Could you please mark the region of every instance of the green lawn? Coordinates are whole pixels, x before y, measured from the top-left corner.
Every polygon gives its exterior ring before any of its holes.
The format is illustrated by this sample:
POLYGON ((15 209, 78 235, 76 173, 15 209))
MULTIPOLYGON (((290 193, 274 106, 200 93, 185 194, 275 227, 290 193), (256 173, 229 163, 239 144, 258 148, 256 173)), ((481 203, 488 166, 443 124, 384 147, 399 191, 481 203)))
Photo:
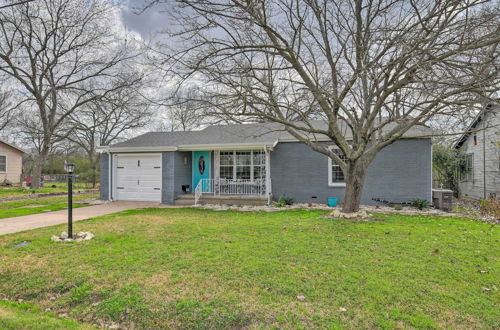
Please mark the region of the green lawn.
MULTIPOLYGON (((63 196, 61 197, 50 197, 38 198, 8 202, 0 203, 0 219, 5 218, 34 214, 51 211, 55 211, 65 209, 67 208, 67 196, 63 196)), ((98 194, 83 194, 72 196, 75 202, 98 198, 98 194)), ((76 208, 89 205, 87 204, 76 203, 72 206, 76 208)))
POLYGON ((65 225, 0 236, 0 295, 14 301, 20 299, 44 309, 49 308, 55 313, 66 313, 76 321, 89 323, 118 322, 124 327, 151 328, 339 328, 500 328, 499 298, 500 238, 498 227, 464 219, 419 216, 381 215, 372 221, 364 222, 345 221, 323 217, 324 211, 287 211, 275 213, 255 212, 215 211, 187 209, 153 209, 129 211, 75 223, 75 231, 90 231, 96 234, 95 240, 77 243, 51 243, 50 236, 64 230, 65 225), (24 241, 32 241, 29 245, 14 249, 12 245, 24 241), (302 302, 296 296, 305 296, 302 302))
MULTIPOLYGON (((53 183, 56 187, 52 189, 52 183, 47 183, 45 187, 36 190, 19 187, 0 187, 0 198, 4 198, 30 195, 36 193, 38 194, 53 193, 67 192, 67 183, 53 183)), ((82 183, 76 183, 74 186, 74 190, 84 190, 92 188, 90 184, 82 183)))
POLYGON ((2 301, 0 301, 0 328, 4 330, 33 329, 96 329, 90 325, 82 324, 68 319, 60 318, 51 313, 42 313, 39 307, 30 304, 22 303, 13 303, 2 301))

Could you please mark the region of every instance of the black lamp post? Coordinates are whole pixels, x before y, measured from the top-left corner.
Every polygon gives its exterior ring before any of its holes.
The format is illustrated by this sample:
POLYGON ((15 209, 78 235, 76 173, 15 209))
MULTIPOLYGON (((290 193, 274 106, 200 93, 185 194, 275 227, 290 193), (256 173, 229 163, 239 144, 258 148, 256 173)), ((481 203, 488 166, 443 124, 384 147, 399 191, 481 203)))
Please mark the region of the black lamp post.
POLYGON ((72 209, 72 195, 73 191, 72 187, 73 183, 73 174, 75 165, 72 163, 66 163, 65 165, 65 169, 68 175, 68 228, 68 236, 69 238, 73 238, 72 227, 73 214, 72 209))

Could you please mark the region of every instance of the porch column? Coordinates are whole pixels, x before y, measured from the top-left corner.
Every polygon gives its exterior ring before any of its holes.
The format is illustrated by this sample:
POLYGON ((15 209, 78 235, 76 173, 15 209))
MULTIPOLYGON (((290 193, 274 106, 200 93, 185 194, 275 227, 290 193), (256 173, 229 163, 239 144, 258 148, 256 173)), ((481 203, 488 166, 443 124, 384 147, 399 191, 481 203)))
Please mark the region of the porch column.
POLYGON ((265 167, 266 171, 265 192, 268 199, 268 204, 272 203, 271 202, 271 196, 272 192, 271 185, 271 174, 270 155, 271 149, 267 147, 265 149, 265 167))
POLYGON ((220 189, 219 185, 220 181, 220 150, 215 150, 214 153, 214 185, 213 183, 214 190, 214 194, 216 194, 220 193, 220 189))

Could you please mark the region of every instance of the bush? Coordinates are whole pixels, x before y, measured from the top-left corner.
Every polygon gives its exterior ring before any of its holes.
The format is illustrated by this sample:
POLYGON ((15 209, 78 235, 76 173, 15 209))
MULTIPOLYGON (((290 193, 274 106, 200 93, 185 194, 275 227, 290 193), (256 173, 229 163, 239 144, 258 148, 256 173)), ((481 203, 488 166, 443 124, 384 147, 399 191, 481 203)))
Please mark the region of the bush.
POLYGON ((426 200, 420 199, 416 199, 411 201, 412 206, 420 210, 422 210, 429 207, 430 205, 430 203, 426 200))
POLYGON ((465 161, 460 151, 443 144, 437 143, 433 147, 432 157, 433 155, 433 177, 437 182, 437 186, 440 187, 453 190, 456 196, 458 193, 458 175, 464 169, 465 161))
POLYGON ((8 187, 12 186, 12 184, 9 180, 5 179, 4 180, 4 181, 0 183, 0 186, 8 187))
POLYGON ((400 204, 395 204, 394 207, 395 210, 399 210, 398 211, 403 209, 403 206, 400 204))
POLYGON ((284 207, 288 205, 293 205, 295 202, 294 198, 285 196, 286 195, 282 195, 279 199, 277 203, 275 203, 275 206, 280 207, 284 207))
POLYGON ((481 200, 480 205, 480 211, 482 214, 492 216, 497 219, 500 219, 500 199, 491 198, 488 200, 481 200))

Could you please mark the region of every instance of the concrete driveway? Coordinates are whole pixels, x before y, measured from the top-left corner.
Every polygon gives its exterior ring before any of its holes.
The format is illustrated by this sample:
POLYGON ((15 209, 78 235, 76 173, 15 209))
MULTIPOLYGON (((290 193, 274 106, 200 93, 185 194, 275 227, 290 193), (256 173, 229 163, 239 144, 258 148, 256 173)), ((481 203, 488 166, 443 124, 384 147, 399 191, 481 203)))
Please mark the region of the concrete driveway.
MULTIPOLYGON (((66 223, 67 223, 67 210, 59 210, 61 211, 56 211, 29 215, 9 218, 0 219, 0 235, 32 229, 66 223)), ((160 203, 148 202, 133 202, 117 201, 73 209, 73 221, 77 221, 122 211, 141 208, 162 207, 169 207, 160 203)))

